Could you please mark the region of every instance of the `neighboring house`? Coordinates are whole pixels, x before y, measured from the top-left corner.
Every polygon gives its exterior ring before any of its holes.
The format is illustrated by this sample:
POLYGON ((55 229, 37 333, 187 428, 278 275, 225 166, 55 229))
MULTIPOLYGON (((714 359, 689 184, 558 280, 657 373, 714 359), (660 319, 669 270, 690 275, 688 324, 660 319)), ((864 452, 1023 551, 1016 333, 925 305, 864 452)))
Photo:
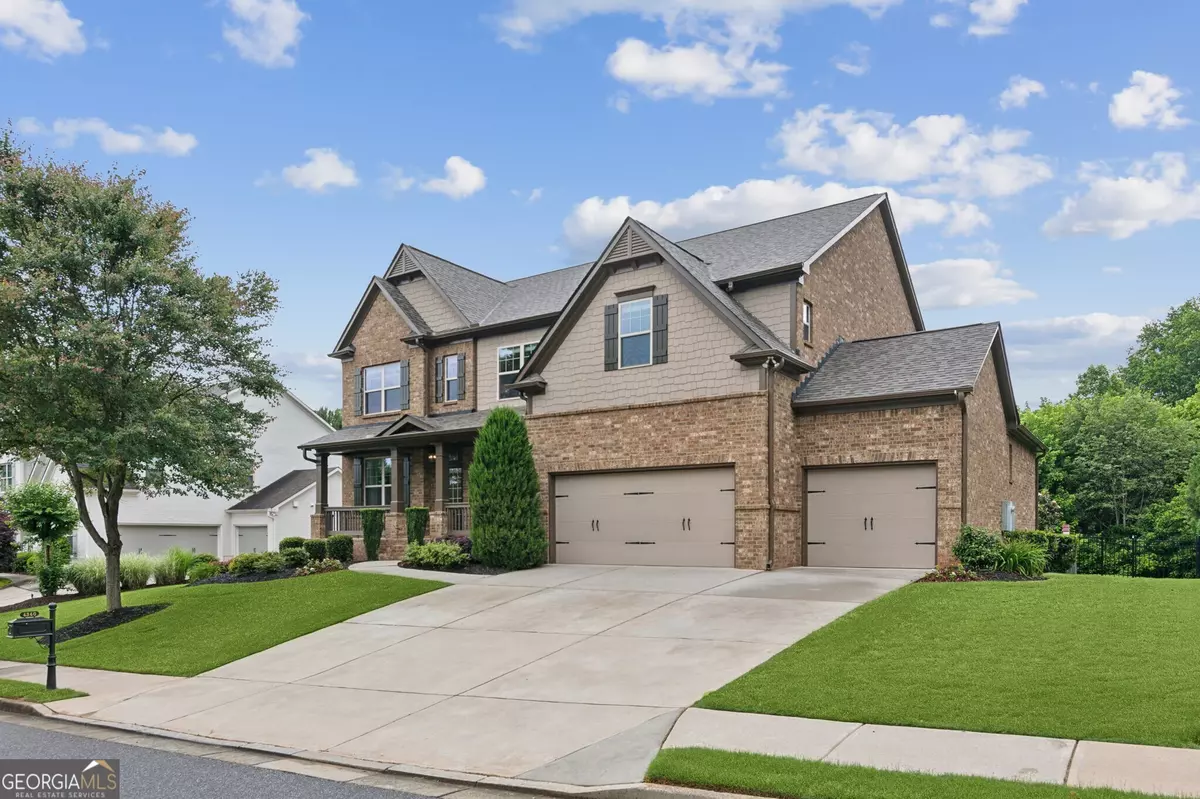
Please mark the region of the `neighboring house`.
MULTIPOLYGON (((330 433, 334 429, 291 393, 286 391, 276 406, 254 397, 244 400, 251 409, 268 411, 272 418, 255 445, 260 461, 254 477, 257 492, 239 501, 215 496, 203 497, 192 494, 151 496, 131 486, 123 494, 119 512, 123 552, 159 554, 174 545, 195 553, 206 552, 225 558, 244 552, 276 550, 280 539, 289 536, 308 537, 316 500, 317 469, 295 448, 295 441, 330 433)), ((9 461, 14 485, 33 480, 67 483, 63 471, 45 459, 34 461, 9 461)), ((82 557, 102 554, 82 525, 73 538, 73 551, 82 557)), ((103 532, 103 523, 95 496, 90 496, 87 503, 93 523, 103 532)), ((336 489, 340 484, 340 470, 334 470, 326 477, 336 489)), ((4 484, 5 470, 0 466, 0 493, 4 484)))
POLYGON ((465 533, 470 529, 467 476, 475 436, 492 408, 504 404, 525 413, 539 473, 552 561, 580 563, 785 567, 794 565, 928 567, 951 560, 950 548, 963 522, 998 528, 1035 525, 1037 439, 1019 424, 1000 327, 995 323, 926 332, 886 194, 675 242, 627 218, 595 262, 504 283, 403 244, 382 277, 373 277, 331 355, 343 363, 344 428, 302 445, 317 455, 323 476, 338 459, 346 476, 341 492, 319 477, 313 535, 359 530, 362 507, 386 509, 385 558, 404 550, 404 507, 429 505, 432 535, 465 533))

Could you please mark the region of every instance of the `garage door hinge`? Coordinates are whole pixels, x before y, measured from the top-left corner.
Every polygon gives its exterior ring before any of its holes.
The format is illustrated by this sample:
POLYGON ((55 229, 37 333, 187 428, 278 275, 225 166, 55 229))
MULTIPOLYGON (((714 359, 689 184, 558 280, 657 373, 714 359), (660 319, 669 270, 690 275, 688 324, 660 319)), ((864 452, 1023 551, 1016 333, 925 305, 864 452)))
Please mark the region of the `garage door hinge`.
POLYGON ((937 542, 936 541, 924 542, 919 541, 913 543, 916 545, 921 545, 936 546, 937 542))
POLYGON ((820 545, 824 545, 827 543, 823 541, 811 541, 807 543, 809 546, 820 545))
POLYGON ((724 541, 719 544, 724 545, 734 546, 736 542, 732 541, 724 541))
POLYGON ((826 493, 826 490, 810 490, 806 492, 809 494, 813 494, 826 493))
POLYGON ((917 486, 915 490, 937 490, 936 484, 931 486, 917 486))
POLYGON ((637 492, 624 492, 624 495, 629 496, 651 495, 656 492, 650 491, 639 491, 637 492))
POLYGON ((628 545, 653 545, 657 542, 651 541, 626 541, 625 544, 628 545))

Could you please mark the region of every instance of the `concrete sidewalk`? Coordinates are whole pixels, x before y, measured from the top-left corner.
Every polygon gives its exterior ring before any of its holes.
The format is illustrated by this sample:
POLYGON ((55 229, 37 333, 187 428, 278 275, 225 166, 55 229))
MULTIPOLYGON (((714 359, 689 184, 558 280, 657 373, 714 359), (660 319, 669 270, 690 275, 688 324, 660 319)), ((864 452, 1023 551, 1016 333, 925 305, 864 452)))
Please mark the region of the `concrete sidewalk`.
POLYGON ((1184 749, 936 729, 889 726, 708 710, 692 708, 684 712, 663 744, 664 749, 694 747, 747 752, 877 768, 883 770, 965 775, 1011 780, 1064 784, 1084 788, 1105 788, 1184 797, 1200 797, 1200 750, 1184 749))

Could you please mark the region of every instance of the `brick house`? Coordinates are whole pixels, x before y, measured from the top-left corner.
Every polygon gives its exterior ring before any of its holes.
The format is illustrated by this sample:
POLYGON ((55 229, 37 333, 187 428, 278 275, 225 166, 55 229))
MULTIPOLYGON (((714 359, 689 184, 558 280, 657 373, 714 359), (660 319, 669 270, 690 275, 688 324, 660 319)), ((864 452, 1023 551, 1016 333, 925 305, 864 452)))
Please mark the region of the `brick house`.
POLYGON ((467 477, 474 437, 491 409, 506 404, 525 414, 540 476, 551 560, 559 562, 779 568, 804 565, 926 568, 950 560, 950 548, 963 522, 999 529, 1035 525, 1037 439, 1019 423, 999 324, 926 331, 887 197, 883 194, 676 242, 633 219, 625 220, 595 262, 502 282, 403 244, 382 277, 372 278, 331 355, 342 361, 345 428, 302 445, 317 456, 320 474, 341 458, 343 496, 332 498, 320 479, 313 535, 359 531, 362 507, 386 509, 385 558, 403 552, 405 506, 428 506, 433 536, 467 533, 470 526, 467 477))

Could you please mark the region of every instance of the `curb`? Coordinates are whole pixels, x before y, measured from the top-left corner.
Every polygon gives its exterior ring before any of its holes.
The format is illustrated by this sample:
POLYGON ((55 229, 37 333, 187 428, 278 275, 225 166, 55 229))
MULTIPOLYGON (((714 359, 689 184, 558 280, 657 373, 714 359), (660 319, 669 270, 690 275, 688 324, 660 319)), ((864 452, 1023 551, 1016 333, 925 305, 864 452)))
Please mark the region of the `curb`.
POLYGON ((32 716, 45 717, 57 717, 59 716, 43 704, 7 698, 0 698, 0 711, 32 716))

